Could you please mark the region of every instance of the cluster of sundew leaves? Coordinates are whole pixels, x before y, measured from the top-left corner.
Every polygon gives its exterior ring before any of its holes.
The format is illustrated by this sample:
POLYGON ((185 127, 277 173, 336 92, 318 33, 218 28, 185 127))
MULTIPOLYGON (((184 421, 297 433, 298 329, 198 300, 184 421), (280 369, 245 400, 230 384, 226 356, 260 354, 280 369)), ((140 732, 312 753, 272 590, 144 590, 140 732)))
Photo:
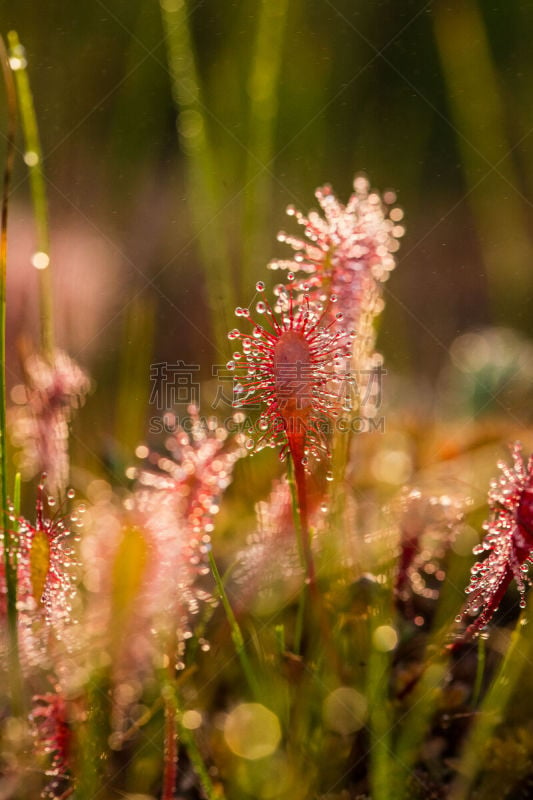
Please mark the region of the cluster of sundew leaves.
POLYGON ((254 532, 247 537, 246 546, 237 552, 232 576, 239 589, 237 596, 238 605, 245 607, 252 600, 256 601, 270 598, 292 584, 293 580, 301 582, 305 576, 295 536, 290 488, 287 480, 278 480, 274 484, 268 498, 255 504, 256 526, 254 532))
POLYGON ((69 470, 68 447, 69 425, 74 410, 83 404, 85 397, 90 389, 90 379, 84 370, 69 356, 61 350, 56 349, 49 358, 34 352, 23 361, 26 383, 14 386, 11 395, 15 403, 9 414, 10 432, 13 443, 19 450, 16 457, 18 466, 25 480, 43 471, 47 472, 47 488, 53 495, 64 491, 68 478, 69 470))
MULTIPOLYGON (((310 455, 317 459, 327 450, 328 420, 337 419, 342 413, 349 399, 349 361, 355 333, 339 327, 344 316, 339 312, 332 321, 326 317, 330 304, 336 302, 333 296, 326 305, 320 302, 310 302, 306 294, 295 299, 291 288, 279 284, 275 289, 276 301, 273 308, 265 298, 256 302, 256 311, 266 322, 260 325, 247 308, 236 308, 236 316, 246 318, 253 327, 252 333, 243 333, 235 328, 227 335, 231 341, 240 340, 242 351, 236 351, 226 367, 236 373, 234 408, 262 407, 258 420, 245 444, 248 450, 257 452, 265 447, 282 446, 280 457, 286 456, 289 421, 286 409, 292 400, 296 407, 299 401, 308 406, 307 413, 298 418, 297 409, 294 415, 295 428, 300 425, 305 436, 306 451, 305 460, 310 455), (297 352, 302 353, 302 359, 280 364, 276 353, 290 335, 298 338, 297 352)), ((262 294, 265 290, 265 284, 260 280, 255 289, 262 294)), ((289 281, 295 277, 290 272, 289 281)))
MULTIPOLYGON (((240 437, 229 438, 227 430, 213 418, 203 421, 196 406, 189 406, 188 430, 176 423, 176 431, 165 441, 170 456, 151 453, 143 445, 137 453, 146 457, 151 467, 128 471, 128 476, 137 478, 138 486, 125 504, 131 524, 140 530, 147 540, 148 558, 141 596, 137 604, 139 616, 145 619, 149 629, 167 625, 170 619, 179 626, 177 633, 182 643, 191 636, 191 618, 198 614, 203 603, 214 604, 214 597, 200 582, 209 571, 207 560, 215 517, 219 510, 220 497, 231 481, 234 465, 245 452, 239 443, 240 437), (163 609, 160 597, 166 597, 163 609)), ((141 625, 133 635, 147 637, 141 625)), ((209 647, 208 642, 201 642, 205 650, 209 647)))
POLYGON ((358 332, 352 348, 352 367, 355 371, 356 379, 351 389, 352 401, 350 411, 358 407, 359 414, 367 418, 375 417, 379 407, 379 399, 372 373, 384 363, 381 355, 375 352, 374 318, 383 310, 382 285, 388 278, 396 263, 394 255, 399 247, 399 240, 404 234, 403 211, 394 205, 396 197, 393 191, 387 191, 382 195, 372 190, 366 176, 358 175, 354 180, 354 191, 346 205, 340 203, 329 185, 318 188, 315 193, 324 216, 313 210, 306 216, 292 206, 287 207, 288 215, 295 218, 304 229, 304 237, 279 232, 278 240, 291 246, 295 253, 292 259, 275 259, 267 265, 272 269, 287 269, 297 275, 294 284, 295 292, 304 292, 311 302, 326 303, 332 299, 336 300, 336 309, 330 302, 326 314, 332 319, 338 312, 343 315, 343 329, 358 332))
POLYGON ((418 489, 411 489, 402 493, 396 508, 400 536, 395 588, 395 592, 399 600, 408 601, 413 593, 427 599, 434 600, 439 597, 440 587, 446 576, 444 560, 449 549, 458 534, 460 526, 464 520, 465 501, 448 495, 427 495, 418 489))
MULTIPOLYGON (((274 481, 269 497, 255 504, 256 523, 253 532, 247 536, 246 546, 238 551, 235 557, 235 565, 232 569, 232 579, 239 587, 235 597, 239 608, 258 602, 261 607, 268 608, 271 603, 279 603, 281 598, 293 597, 305 578, 305 573, 296 537, 290 487, 287 477, 274 481)), ((309 497, 313 549, 320 550, 320 538, 324 530, 329 506, 318 494, 309 497)))
POLYGON ((533 455, 526 464, 522 456, 522 445, 517 441, 511 448, 512 466, 503 461, 497 462, 502 475, 492 481, 488 496, 488 501, 491 517, 483 526, 487 532, 482 542, 474 548, 474 555, 488 554, 484 561, 478 561, 471 567, 471 579, 466 591, 468 598, 462 614, 457 617, 458 623, 466 616, 476 617, 467 630, 468 635, 476 634, 488 623, 498 608, 506 590, 514 578, 520 595, 520 607, 524 608, 526 604, 527 573, 533 560, 533 455))
POLYGON ((339 310, 343 313, 347 327, 355 327, 358 332, 360 349, 369 353, 373 345, 372 319, 384 309, 380 285, 387 280, 396 263, 393 255, 399 248, 399 239, 404 235, 403 212, 399 207, 390 207, 397 199, 392 191, 384 192, 383 198, 375 191, 371 191, 369 181, 361 175, 354 179, 354 191, 346 205, 341 204, 328 185, 318 188, 315 193, 325 217, 313 210, 306 216, 292 205, 287 208, 287 214, 295 219, 304 229, 304 238, 282 232, 278 233, 278 241, 288 244, 296 252, 292 259, 275 259, 268 264, 271 269, 287 269, 293 272, 301 271, 307 274, 295 283, 298 288, 308 287, 310 299, 324 301, 331 294, 337 296, 339 310))

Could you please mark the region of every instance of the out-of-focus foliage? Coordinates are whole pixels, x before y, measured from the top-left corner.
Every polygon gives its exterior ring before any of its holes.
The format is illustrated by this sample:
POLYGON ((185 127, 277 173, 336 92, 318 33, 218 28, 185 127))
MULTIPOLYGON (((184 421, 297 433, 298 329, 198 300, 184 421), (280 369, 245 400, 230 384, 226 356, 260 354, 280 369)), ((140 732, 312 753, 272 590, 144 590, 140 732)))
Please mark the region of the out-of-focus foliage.
MULTIPOLYGON (((62 661, 70 710, 51 694, 41 695, 34 717, 43 722, 42 738, 65 744, 65 731, 77 730, 79 796, 92 798, 107 782, 146 797, 159 790, 164 723, 182 689, 180 786, 195 798, 199 782, 217 796, 221 785, 237 787, 242 797, 368 796, 386 800, 392 787, 410 797, 468 797, 484 758, 492 769, 475 787, 475 798, 530 786, 531 608, 512 635, 505 623, 519 612, 512 592, 503 601, 488 644, 468 644, 459 657, 444 648, 464 598, 473 545, 478 543, 488 486, 504 441, 520 438, 531 451, 530 406, 533 264, 533 64, 530 57, 533 10, 525 1, 483 3, 479 0, 378 0, 98 0, 76 3, 0 0, 2 30, 16 29, 25 48, 41 136, 49 202, 57 343, 91 374, 94 390, 71 430, 71 480, 89 505, 81 547, 84 600, 104 641, 87 644, 82 670, 62 661), (163 414, 174 404, 162 398, 164 362, 181 363, 190 380, 174 411, 198 401, 202 413, 230 417, 225 366, 232 350, 221 333, 233 327, 233 306, 252 303, 253 287, 271 258, 289 258, 289 248, 275 238, 279 228, 302 234, 283 212, 289 202, 307 214, 316 187, 331 181, 340 200, 348 200, 354 174, 363 171, 377 189, 396 191, 407 222, 397 267, 384 290, 386 308, 379 322, 378 345, 386 365, 381 428, 352 438, 346 471, 319 508, 329 535, 320 535, 322 625, 292 598, 295 552, 269 533, 291 525, 286 484, 278 484, 272 508, 265 499, 281 468, 273 456, 241 459, 220 510, 212 543, 217 562, 230 569, 227 587, 238 620, 209 605, 187 650, 182 630, 183 672, 175 681, 166 652, 131 682, 128 669, 146 669, 136 658, 111 661, 126 643, 150 640, 148 625, 131 635, 127 624, 144 573, 155 577, 149 588, 160 603, 157 567, 170 569, 166 558, 151 560, 135 513, 121 532, 134 457, 164 450, 163 414), (398 579, 398 557, 404 547, 405 582, 398 579), (468 496, 465 525, 455 505, 468 496), (409 500, 425 511, 405 516, 409 500), (287 514, 275 516, 280 492, 287 514), (252 506, 260 499, 257 527, 252 506)), ((35 230, 21 135, 9 211, 8 378, 11 405, 21 402, 20 364, 37 329, 35 230)), ((29 753, 23 728, 8 725, 3 750, 3 778, 18 752, 29 753)), ((0 101, 0 131, 5 129, 5 104, 0 101)))
MULTIPOLYGON (((288 201, 308 209, 315 186, 330 179, 341 198, 349 196, 351 175, 364 169, 378 188, 395 187, 407 212, 408 234, 382 326, 384 346, 393 339, 396 345, 387 355, 403 370, 435 371, 454 335, 488 321, 530 329, 527 298, 531 290, 531 196, 533 111, 528 99, 533 74, 528 52, 533 13, 526 3, 366 2, 323 0, 274 4, 286 15, 279 36, 279 74, 275 92, 272 153, 266 164, 256 155, 249 114, 262 85, 254 72, 261 5, 257 0, 187 2, 186 6, 209 140, 214 152, 220 211, 216 226, 226 241, 212 241, 213 249, 225 247, 231 259, 238 302, 248 301, 243 289, 268 259, 281 251, 274 239, 288 201), (247 195, 261 178, 268 186, 260 211, 262 251, 243 256, 243 212, 247 195)), ((156 352, 166 357, 176 353, 209 364, 216 352, 212 325, 200 300, 205 284, 197 237, 191 226, 185 159, 178 142, 160 4, 147 0, 106 0, 72 6, 52 0, 39 15, 33 3, 2 2, 3 27, 16 27, 26 47, 42 135, 56 239, 68 223, 104 241, 121 264, 115 327, 140 289, 146 289, 157 301, 158 330, 156 352)), ((98 358, 111 363, 119 356, 103 337, 98 358)), ((14 193, 14 203, 24 201, 24 184, 14 193)), ((17 180, 25 182, 21 165, 17 180)))

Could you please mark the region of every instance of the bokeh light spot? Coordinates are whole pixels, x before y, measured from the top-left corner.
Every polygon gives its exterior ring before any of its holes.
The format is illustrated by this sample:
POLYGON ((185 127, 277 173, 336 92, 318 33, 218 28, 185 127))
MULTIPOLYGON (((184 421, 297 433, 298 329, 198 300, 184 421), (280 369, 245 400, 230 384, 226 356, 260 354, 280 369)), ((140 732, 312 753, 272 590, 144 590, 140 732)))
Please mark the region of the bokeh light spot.
POLYGON ((281 729, 277 716, 260 703, 243 703, 236 707, 226 718, 224 729, 224 734, 228 747, 238 756, 251 760, 264 758, 272 754, 276 749, 281 738, 281 729))
POLYGON ((398 643, 398 634, 394 627, 387 625, 384 625, 377 627, 373 634, 372 639, 374 646, 378 651, 387 652, 395 649, 398 643))
POLYGON ((329 729, 343 735, 349 735, 360 729, 364 725, 367 714, 367 702, 363 695, 351 687, 339 687, 329 694, 324 701, 323 712, 324 722, 329 729))

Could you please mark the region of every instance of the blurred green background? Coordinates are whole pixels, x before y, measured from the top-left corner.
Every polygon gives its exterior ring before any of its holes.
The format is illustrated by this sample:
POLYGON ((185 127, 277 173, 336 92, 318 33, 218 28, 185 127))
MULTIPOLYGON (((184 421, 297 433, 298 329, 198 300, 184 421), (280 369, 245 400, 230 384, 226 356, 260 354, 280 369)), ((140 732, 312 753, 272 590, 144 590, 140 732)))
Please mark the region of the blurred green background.
MULTIPOLYGON (((459 334, 493 323, 533 333, 529 304, 532 293, 533 122, 531 41, 533 6, 526 2, 355 0, 190 0, 98 0, 75 4, 51 0, 40 6, 28 0, 4 0, 0 3, 3 32, 15 27, 25 47, 41 132, 49 194, 59 342, 96 376, 100 409, 99 444, 90 448, 113 464, 143 436, 149 391, 149 362, 180 359, 201 365, 201 382, 211 378, 211 364, 224 364, 230 352, 222 333, 233 326, 233 306, 249 304, 268 259, 288 252, 275 238, 279 228, 296 229, 283 213, 290 202, 305 212, 315 205, 313 189, 327 181, 346 202, 355 172, 365 171, 376 189, 394 188, 406 213, 407 234, 400 249, 398 266, 385 290, 386 308, 380 324, 379 346, 390 369, 417 380, 436 378, 446 360, 449 345, 459 334)), ((25 165, 19 157, 12 196, 10 330, 12 343, 31 326, 31 269, 27 264, 33 232, 25 165)))
MULTIPOLYGON (((209 414, 216 389, 212 366, 225 364, 231 352, 225 333, 236 324, 233 307, 252 303, 256 280, 276 281, 264 268, 271 258, 290 254, 275 238, 281 227, 296 233, 296 224, 284 215, 288 203, 306 212, 315 205, 314 188, 330 181, 340 200, 347 201, 355 174, 364 170, 376 190, 394 189, 405 212, 407 232, 398 255, 398 266, 385 288, 386 309, 379 320, 378 346, 389 372, 384 390, 386 434, 355 437, 347 474, 358 495, 357 531, 382 531, 381 499, 421 476, 433 492, 474 493, 473 513, 479 516, 503 441, 520 436, 531 450, 533 395, 533 318, 528 308, 533 294, 533 60, 531 54, 533 3, 515 0, 373 0, 92 0, 83 2, 0 0, 3 34, 15 28, 25 47, 41 135, 50 211, 57 342, 93 375, 95 391, 74 423, 71 439, 73 485, 82 494, 94 476, 110 480, 120 496, 137 445, 147 439, 149 419, 162 413, 151 401, 150 364, 167 361, 199 366, 203 412, 209 414)), ((37 245, 20 130, 9 223, 8 378, 11 386, 20 380, 20 342, 37 334, 36 272, 29 260, 37 245)), ((275 453, 241 461, 217 522, 216 557, 226 557, 219 533, 242 539, 253 528, 252 503, 267 495, 278 466, 275 453)), ((466 583, 472 541, 464 542, 459 587, 466 583)), ((4 92, 0 92, 0 132, 6 129, 4 92)), ((163 436, 148 442, 161 451, 163 436)))

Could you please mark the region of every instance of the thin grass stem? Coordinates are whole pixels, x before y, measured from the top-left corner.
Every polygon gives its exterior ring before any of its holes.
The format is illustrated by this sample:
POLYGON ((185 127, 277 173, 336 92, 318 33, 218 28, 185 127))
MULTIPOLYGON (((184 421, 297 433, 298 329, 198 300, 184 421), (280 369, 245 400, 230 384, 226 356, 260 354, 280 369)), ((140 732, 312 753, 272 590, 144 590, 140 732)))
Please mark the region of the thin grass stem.
POLYGON ((408 781, 419 754, 419 750, 430 727, 432 717, 442 696, 443 682, 448 669, 448 654, 445 652, 434 660, 426 659, 424 671, 412 693, 411 704, 408 710, 403 716, 401 722, 401 732, 395 747, 394 771, 392 784, 395 788, 395 797, 405 800, 409 797, 408 781))
POLYGON ((37 250, 34 256, 34 264, 37 268, 39 279, 39 292, 41 345, 44 356, 51 360, 54 347, 53 298, 52 276, 50 266, 50 249, 47 199, 42 164, 43 160, 39 133, 33 97, 26 67, 26 56, 16 31, 10 31, 8 35, 9 53, 17 66, 14 71, 16 88, 25 147, 24 159, 29 171, 32 202, 35 217, 37 238, 37 250))
POLYGON ((110 717, 110 690, 111 682, 108 667, 96 667, 92 670, 85 688, 86 698, 87 716, 82 725, 77 727, 76 751, 78 760, 77 767, 78 780, 76 794, 77 800, 91 800, 98 797, 104 789, 104 761, 108 737, 110 733, 108 721, 110 717))
POLYGON ((510 192, 504 204, 493 201, 500 194, 502 181, 514 187, 520 186, 520 175, 516 173, 513 159, 501 157, 511 149, 505 117, 505 101, 491 51, 491 44, 481 4, 475 0, 462 0, 450 3, 441 1, 434 4, 432 16, 436 42, 454 130, 468 188, 468 197, 478 235, 479 246, 485 263, 488 286, 493 307, 498 314, 512 314, 515 320, 528 309, 524 286, 529 282, 531 255, 531 236, 526 221, 525 209, 518 192, 510 192), (495 164, 499 169, 487 173, 486 180, 479 181, 480 172, 495 164), (505 247, 506 270, 501 267, 501 247, 505 247))
POLYGON ((370 780, 372 788, 372 796, 377 800, 387 800, 395 796, 392 780, 393 774, 392 744, 393 712, 389 696, 391 661, 391 651, 384 652, 376 647, 374 635, 378 627, 388 623, 390 617, 382 607, 379 613, 370 618, 370 642, 366 683, 366 691, 369 707, 369 724, 371 745, 370 752, 370 780))
POLYGON ((246 651, 243 635, 232 608, 213 554, 211 550, 209 553, 209 561, 218 592, 230 627, 232 640, 244 674, 251 690, 255 696, 258 692, 257 683, 252 666, 246 651))
POLYGON ((484 768, 486 748, 487 743, 504 717, 508 704, 517 688, 524 670, 530 665, 533 648, 532 626, 533 622, 533 606, 529 606, 527 616, 522 614, 513 632, 503 660, 485 696, 478 713, 475 717, 457 767, 457 777, 449 794, 450 800, 465 800, 471 796, 470 790, 476 778, 484 768))
POLYGON ((202 94, 190 28, 186 1, 171 3, 160 0, 161 13, 166 40, 168 61, 174 102, 179 114, 178 123, 181 145, 188 163, 192 215, 205 272, 209 303, 212 309, 216 345, 221 351, 226 352, 228 320, 220 310, 235 307, 235 293, 232 289, 232 267, 227 251, 225 230, 220 219, 221 204, 219 197, 220 171, 208 137, 206 107, 202 94))
POLYGON ((196 741, 191 731, 182 724, 182 719, 183 715, 178 710, 178 725, 180 738, 186 750, 195 773, 199 779, 207 800, 222 800, 225 796, 220 784, 215 786, 212 780, 196 741))
POLYGON ((8 501, 7 435, 6 414, 6 301, 8 200, 15 155, 15 141, 17 118, 16 94, 12 71, 3 38, 0 35, 0 57, 6 90, 8 109, 5 164, 3 182, 0 239, 0 496, 3 534, 4 564, 6 587, 7 616, 9 651, 9 682, 13 711, 16 716, 23 714, 23 696, 19 657, 17 599, 17 581, 16 564, 14 556, 14 541, 10 531, 11 523, 9 518, 8 501))
POLYGON ((272 179, 269 167, 272 160, 278 105, 278 91, 287 18, 288 0, 261 0, 254 51, 247 88, 250 100, 249 109, 246 173, 244 207, 243 250, 242 264, 247 270, 249 266, 259 266, 267 245, 264 222, 269 210, 269 195, 272 179))
POLYGON ((20 515, 21 505, 21 473, 17 472, 15 476, 13 498, 13 507, 15 519, 13 526, 15 532, 18 528, 17 520, 20 515))

